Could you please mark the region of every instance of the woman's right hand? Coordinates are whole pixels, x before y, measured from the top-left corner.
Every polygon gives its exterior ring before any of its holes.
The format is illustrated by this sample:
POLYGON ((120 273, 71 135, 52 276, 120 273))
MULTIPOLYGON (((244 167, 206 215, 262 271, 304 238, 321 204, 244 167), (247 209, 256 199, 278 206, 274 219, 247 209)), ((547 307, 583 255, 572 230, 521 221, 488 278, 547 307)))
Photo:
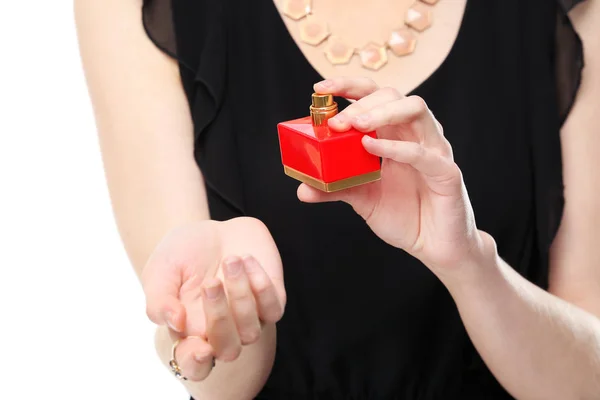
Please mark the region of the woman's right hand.
POLYGON ((183 376, 192 381, 201 381, 211 373, 214 359, 226 362, 237 360, 242 350, 242 346, 252 344, 259 340, 263 323, 275 323, 282 317, 286 302, 281 261, 277 248, 267 228, 256 218, 240 217, 223 222, 211 221, 199 221, 174 229, 159 244, 149 259, 142 273, 142 283, 146 298, 147 314, 154 323, 168 326, 174 340, 181 339, 176 355, 183 376))

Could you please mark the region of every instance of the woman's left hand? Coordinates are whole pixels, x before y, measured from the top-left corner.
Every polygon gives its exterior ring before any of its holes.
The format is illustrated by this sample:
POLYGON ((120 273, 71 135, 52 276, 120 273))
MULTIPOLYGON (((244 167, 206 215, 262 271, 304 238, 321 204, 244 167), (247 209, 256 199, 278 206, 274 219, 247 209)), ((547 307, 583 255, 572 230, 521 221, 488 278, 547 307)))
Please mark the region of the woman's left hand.
POLYGON ((437 274, 449 272, 477 256, 482 249, 482 236, 476 226, 472 210, 459 167, 454 162, 452 148, 444 135, 442 126, 435 118, 423 99, 415 96, 405 97, 395 90, 388 88, 381 89, 371 80, 364 78, 338 78, 315 84, 315 91, 357 100, 329 121, 330 128, 337 131, 347 130, 352 127, 362 132, 377 131, 377 140, 367 136, 363 137, 363 145, 369 153, 382 157, 381 180, 335 193, 325 193, 303 184, 297 189, 300 201, 311 202, 343 201, 351 205, 357 213, 363 217, 374 233, 390 245, 403 249, 420 260, 437 274))

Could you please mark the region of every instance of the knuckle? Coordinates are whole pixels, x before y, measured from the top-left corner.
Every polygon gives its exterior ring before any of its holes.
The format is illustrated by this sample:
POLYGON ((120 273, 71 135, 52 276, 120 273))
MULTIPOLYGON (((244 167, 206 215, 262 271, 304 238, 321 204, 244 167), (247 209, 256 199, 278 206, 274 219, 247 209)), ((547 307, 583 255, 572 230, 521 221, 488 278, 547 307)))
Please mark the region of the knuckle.
POLYGON ((221 353, 216 357, 220 360, 224 362, 232 362, 236 360, 240 356, 242 349, 241 343, 237 343, 237 344, 229 346, 221 351, 221 353))
POLYGON ((452 162, 451 165, 451 174, 456 180, 461 181, 463 180, 463 175, 461 170, 459 166, 454 162, 452 162))
POLYGON ((418 144, 414 146, 413 147, 413 152, 412 150, 413 159, 416 160, 423 158, 425 155, 425 149, 422 145, 418 144))
POLYGON ((449 141, 448 140, 444 140, 442 146, 442 155, 451 159, 453 159, 453 149, 449 141))
POLYGON ((459 192, 462 180, 460 172, 459 174, 458 174, 450 172, 448 173, 443 175, 436 179, 437 183, 451 187, 456 189, 456 194, 459 194, 459 192))
POLYGON ((438 131, 443 138, 445 135, 445 133, 443 125, 436 119, 435 121, 438 129, 438 131))
POLYGON ((264 297, 270 294, 272 287, 272 286, 269 280, 265 277, 262 277, 256 281, 255 284, 255 292, 256 296, 260 297, 264 297))
POLYGON ((256 343, 259 340, 261 332, 259 327, 253 327, 255 328, 247 329, 243 330, 240 334, 240 337, 243 345, 247 345, 256 343))
POLYGON ((145 312, 148 318, 153 322, 158 324, 160 319, 160 314, 153 305, 149 303, 146 306, 145 312))
POLYGON ((423 159, 425 155, 425 152, 424 147, 418 144, 414 144, 416 145, 412 145, 408 150, 407 148, 406 157, 406 162, 409 164, 414 164, 419 162, 423 159))
POLYGON ((246 216, 242 216, 225 221, 224 224, 230 227, 233 231, 238 230, 250 230, 261 237, 266 234, 269 234, 269 229, 265 223, 259 219, 254 217, 246 216))
POLYGON ((384 126, 387 125, 392 125, 394 122, 396 111, 394 108, 392 103, 386 103, 379 107, 377 107, 370 111, 371 115, 374 120, 379 122, 379 124, 384 126))
POLYGON ((248 288, 239 288, 236 290, 232 290, 229 294, 229 298, 231 303, 236 303, 236 307, 240 307, 244 304, 251 301, 252 299, 251 294, 248 288))
POLYGON ((453 186, 457 186, 461 184, 462 180, 462 173, 460 169, 456 163, 452 162, 448 167, 447 172, 440 176, 437 180, 437 182, 446 185, 453 186))
POLYGON ((327 80, 337 87, 340 85, 343 85, 348 79, 348 77, 344 76, 334 76, 330 78, 327 80))
POLYGON ((410 101, 412 102, 416 112, 419 114, 423 114, 428 112, 428 106, 424 99, 421 97, 417 95, 413 95, 409 97, 410 101))
POLYGON ((229 317, 229 313, 227 308, 223 307, 219 307, 209 312, 208 318, 210 322, 211 325, 221 324, 227 321, 229 317))
POLYGON ((360 102, 360 100, 350 105, 344 110, 339 113, 343 115, 342 116, 352 117, 362 113, 366 110, 360 102))
POLYGON ((401 98, 401 94, 397 89, 393 87, 387 86, 388 87, 383 87, 380 91, 388 96, 392 98, 397 99, 401 98))
POLYGON ((267 230, 268 232, 268 228, 267 226, 264 222, 257 218, 251 217, 240 217, 245 221, 253 227, 257 229, 263 230, 267 230))
POLYGON ((384 145, 390 150, 395 153, 399 152, 402 148, 402 143, 398 141, 394 140, 389 140, 383 143, 385 143, 384 145))
POLYGON ((231 306, 235 315, 236 319, 248 319, 256 315, 256 306, 252 298, 248 297, 242 301, 237 302, 231 306))
POLYGON ((374 88, 377 88, 378 86, 376 82, 371 78, 369 77, 365 77, 365 83, 374 88))
POLYGON ((384 156, 391 158, 397 154, 399 147, 398 143, 397 143, 393 141, 388 141, 386 140, 381 142, 382 146, 382 149, 384 156))

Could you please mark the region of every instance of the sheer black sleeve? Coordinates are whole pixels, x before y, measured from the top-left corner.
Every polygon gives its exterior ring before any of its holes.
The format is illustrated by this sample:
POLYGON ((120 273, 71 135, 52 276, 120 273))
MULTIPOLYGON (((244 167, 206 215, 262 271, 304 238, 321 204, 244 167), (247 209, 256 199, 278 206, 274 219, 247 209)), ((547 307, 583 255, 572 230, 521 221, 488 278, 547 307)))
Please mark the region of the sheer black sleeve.
POLYGON ((212 0, 181 1, 171 0, 144 0, 142 8, 142 22, 148 36, 155 44, 159 48, 167 54, 178 60, 181 65, 195 72, 198 67, 199 56, 203 49, 206 39, 210 37, 211 32, 214 36, 214 30, 210 20, 211 15, 206 10, 216 11, 219 7, 213 7, 216 1, 212 0))
POLYGON ((571 9, 586 0, 558 0, 559 5, 557 18, 556 41, 556 51, 555 55, 556 63, 556 78, 558 94, 558 101, 561 123, 564 123, 571 109, 580 86, 581 76, 584 65, 584 59, 583 48, 581 40, 574 28, 568 14, 571 9))
POLYGON ((182 80, 193 112, 196 135, 199 136, 212 120, 222 100, 225 82, 227 47, 227 20, 224 16, 224 0, 195 0, 191 1, 169 0, 144 0, 142 10, 143 25, 150 39, 163 51, 178 61, 183 78, 182 80))

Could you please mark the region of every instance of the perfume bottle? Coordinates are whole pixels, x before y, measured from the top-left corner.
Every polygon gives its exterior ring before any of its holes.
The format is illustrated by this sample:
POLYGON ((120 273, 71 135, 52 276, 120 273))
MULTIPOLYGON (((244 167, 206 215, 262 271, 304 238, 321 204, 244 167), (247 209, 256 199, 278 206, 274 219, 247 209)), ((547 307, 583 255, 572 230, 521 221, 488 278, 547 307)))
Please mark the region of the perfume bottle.
POLYGON ((365 134, 375 138, 376 132, 363 133, 353 128, 344 132, 331 131, 326 120, 338 114, 338 107, 331 94, 319 94, 313 93, 309 116, 289 121, 282 122, 277 125, 282 163, 284 167, 285 174, 299 181, 325 192, 332 192, 376 181, 381 178, 381 167, 380 158, 367 152, 364 148, 361 139, 365 134))

